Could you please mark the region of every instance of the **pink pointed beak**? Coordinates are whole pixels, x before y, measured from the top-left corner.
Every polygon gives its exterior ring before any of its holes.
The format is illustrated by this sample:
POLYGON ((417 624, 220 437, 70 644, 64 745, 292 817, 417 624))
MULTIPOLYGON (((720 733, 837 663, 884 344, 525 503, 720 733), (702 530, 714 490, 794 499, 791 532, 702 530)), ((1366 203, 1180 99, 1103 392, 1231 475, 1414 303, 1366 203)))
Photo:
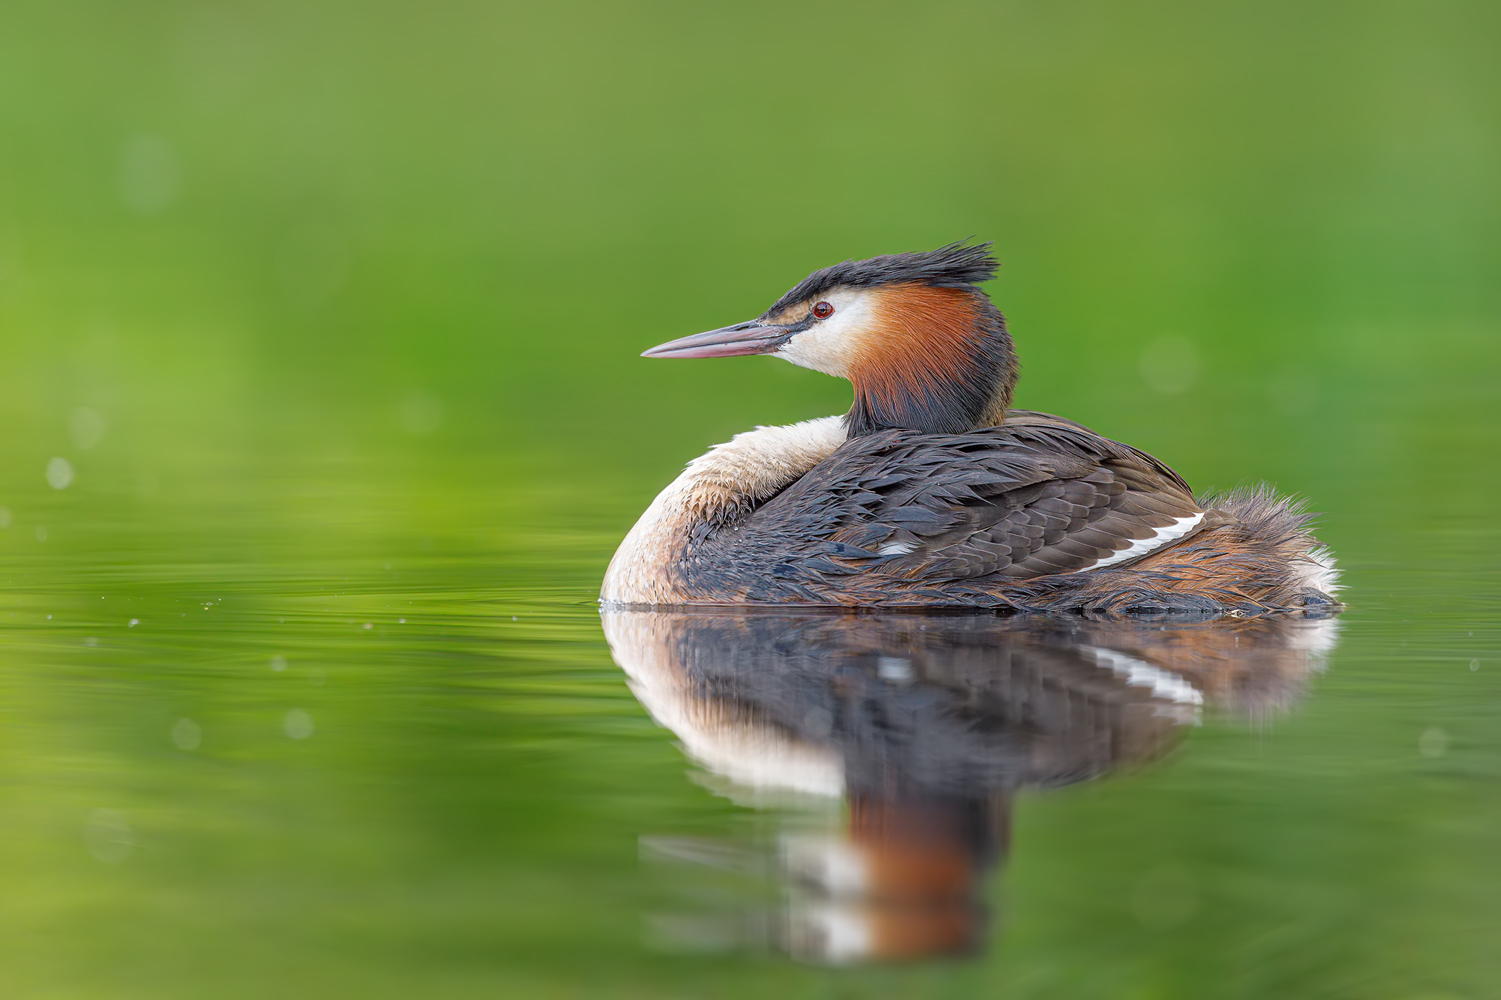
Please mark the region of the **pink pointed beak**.
POLYGON ((656 346, 642 353, 642 357, 661 358, 705 358, 728 357, 771 353, 783 345, 793 332, 779 326, 750 321, 682 338, 656 346))

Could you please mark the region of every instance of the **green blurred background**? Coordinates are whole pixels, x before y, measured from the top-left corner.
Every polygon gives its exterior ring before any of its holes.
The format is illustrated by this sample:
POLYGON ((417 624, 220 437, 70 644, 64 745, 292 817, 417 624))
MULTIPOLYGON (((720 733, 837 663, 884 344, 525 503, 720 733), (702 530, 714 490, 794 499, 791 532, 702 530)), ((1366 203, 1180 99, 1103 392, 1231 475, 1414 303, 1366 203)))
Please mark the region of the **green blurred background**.
MULTIPOLYGON (((1423 664, 1497 662, 1501 349, 1501 8, 1485 3, 802 4, 110 3, 11 0, 0 21, 0 648, 0 991, 8 996, 451 995, 762 995, 1001 989, 1018 996, 1483 996, 1501 986, 1474 935, 1495 924, 1493 838, 1498 688, 1481 669, 1439 683, 1423 664), (1048 831, 1018 875, 1014 946, 972 966, 841 979, 777 964, 729 967, 648 957, 635 944, 635 835, 745 820, 683 779, 681 758, 632 702, 605 651, 591 602, 614 543, 681 462, 740 429, 843 411, 847 385, 770 359, 665 364, 636 357, 645 346, 753 316, 810 270, 846 258, 934 246, 971 235, 993 240, 1003 268, 989 290, 1009 319, 1025 366, 1017 404, 1064 414, 1168 459, 1199 489, 1264 479, 1311 497, 1352 584, 1345 645, 1330 682, 1281 734, 1211 727, 1158 776, 1050 798, 1020 823, 1048 831), (1173 935, 1142 929, 1084 889, 1127 877, 1122 845, 1087 835, 1152 815, 1187 830, 1265 829, 1222 872, 1223 910, 1173 935), (1416 736, 1436 726, 1472 755, 1456 774, 1417 774, 1416 736), (292 710, 318 721, 315 737, 293 738, 292 710)), ((1186 851, 1154 830, 1131 850, 1186 851)))

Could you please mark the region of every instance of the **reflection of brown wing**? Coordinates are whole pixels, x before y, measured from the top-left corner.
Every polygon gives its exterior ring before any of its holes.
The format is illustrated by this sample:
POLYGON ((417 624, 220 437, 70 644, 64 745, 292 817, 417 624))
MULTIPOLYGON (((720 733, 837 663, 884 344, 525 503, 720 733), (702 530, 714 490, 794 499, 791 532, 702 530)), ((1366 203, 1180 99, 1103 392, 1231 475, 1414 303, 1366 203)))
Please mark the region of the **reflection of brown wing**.
POLYGON ((1288 706, 1333 640, 1334 621, 1261 619, 1196 622, 1101 622, 1072 617, 908 614, 880 615, 816 612, 606 611, 602 622, 613 653, 653 718, 676 733, 697 761, 736 784, 849 796, 849 829, 844 836, 789 836, 782 847, 787 875, 803 889, 792 894, 784 926, 785 946, 799 957, 838 962, 963 953, 979 946, 987 920, 978 889, 983 872, 1007 849, 1010 793, 1027 786, 1067 784, 1160 755, 1208 704, 1256 714, 1288 706))
POLYGON ((947 794, 971 794, 1080 780, 1160 753, 1205 701, 1255 713, 1289 704, 1332 638, 1333 621, 1267 619, 1172 623, 1124 623, 1024 616, 903 614, 878 616, 813 612, 609 612, 603 618, 612 649, 650 711, 713 770, 738 773, 750 783, 776 785, 778 767, 786 764, 789 787, 828 788, 833 768, 854 788, 890 783, 947 794), (752 759, 728 762, 738 753, 752 759))
POLYGON ((1132 657, 1179 676, 1202 694, 1206 705, 1225 711, 1256 716, 1288 709, 1299 698, 1310 675, 1320 671, 1339 634, 1337 619, 1263 617, 1251 619, 1224 618, 1204 621, 1092 621, 1081 619, 1048 619, 1065 626, 1055 640, 1132 657))

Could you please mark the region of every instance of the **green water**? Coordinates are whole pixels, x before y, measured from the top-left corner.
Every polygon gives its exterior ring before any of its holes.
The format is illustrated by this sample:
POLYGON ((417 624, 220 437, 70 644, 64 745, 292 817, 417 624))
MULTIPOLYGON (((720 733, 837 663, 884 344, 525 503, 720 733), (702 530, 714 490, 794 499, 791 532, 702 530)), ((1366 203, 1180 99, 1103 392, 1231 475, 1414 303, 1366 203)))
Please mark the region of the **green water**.
POLYGON ((780 6, 749 13, 688 6, 91 4, 11 3, 0 14, 0 937, 0 994, 6 997, 533 996, 1483 997, 1496 995, 1501 756, 1501 470, 1501 72, 1491 5, 1105 5, 780 6), (659 934, 661 914, 779 900, 776 886, 730 884, 652 858, 651 844, 689 840, 763 853, 799 823, 840 824, 839 809, 726 796, 637 702, 609 652, 593 597, 615 543, 682 462, 740 429, 842 411, 847 386, 769 359, 667 363, 636 358, 647 345, 753 316, 810 269, 848 257, 933 246, 973 233, 996 240, 1002 275, 989 289, 1011 322, 1025 366, 1018 405, 1064 414, 1162 456, 1200 490, 1265 479, 1309 497, 1344 570, 1349 607, 1326 665, 1278 707, 1248 715, 1209 705, 1166 755, 1087 782, 1015 795, 1008 855, 982 881, 989 921, 971 958, 836 970, 797 963, 756 937, 686 952, 659 934), (1143 906, 1167 880, 1177 904, 1143 906))

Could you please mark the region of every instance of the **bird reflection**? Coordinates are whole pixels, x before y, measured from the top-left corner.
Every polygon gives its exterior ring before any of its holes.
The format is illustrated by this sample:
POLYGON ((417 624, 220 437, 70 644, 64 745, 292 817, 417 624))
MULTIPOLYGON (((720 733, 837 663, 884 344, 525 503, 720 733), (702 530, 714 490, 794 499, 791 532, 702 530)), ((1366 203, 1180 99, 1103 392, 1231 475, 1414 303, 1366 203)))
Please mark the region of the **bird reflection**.
MULTIPOLYGON (((740 923, 727 937, 740 946, 759 934, 802 959, 840 963, 973 953, 985 938, 984 875, 1007 855, 1012 802, 1018 790, 1066 785, 1161 756, 1209 709, 1259 717, 1292 705, 1336 638, 1333 619, 1289 618, 1106 621, 1072 617, 762 611, 606 611, 602 614, 605 634, 638 699, 657 722, 672 731, 718 792, 752 804, 785 792, 847 804, 839 827, 819 832, 791 829, 780 836, 774 870, 784 890, 776 919, 740 923)), ((654 837, 647 846, 676 860, 723 866, 736 851, 699 842, 654 837)))

